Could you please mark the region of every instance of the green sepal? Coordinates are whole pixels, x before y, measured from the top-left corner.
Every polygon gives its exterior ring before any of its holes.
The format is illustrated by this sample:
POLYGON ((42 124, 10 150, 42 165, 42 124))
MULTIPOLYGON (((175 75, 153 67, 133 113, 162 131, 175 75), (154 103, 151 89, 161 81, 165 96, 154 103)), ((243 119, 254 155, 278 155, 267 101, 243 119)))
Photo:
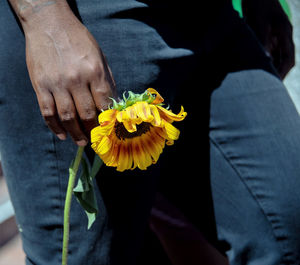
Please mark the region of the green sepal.
POLYGON ((151 104, 155 99, 155 95, 153 95, 147 90, 141 94, 137 94, 132 92, 133 91, 128 91, 128 97, 126 97, 126 92, 123 93, 123 99, 122 99, 117 102, 115 99, 111 98, 113 104, 112 105, 110 108, 111 109, 115 109, 121 111, 134 104, 138 102, 142 102, 143 101, 149 103, 147 104, 151 104))
POLYGON ((77 186, 73 189, 74 194, 77 200, 80 204, 84 210, 87 216, 88 220, 88 228, 89 230, 96 219, 98 212, 97 200, 94 189, 93 180, 100 168, 102 164, 102 160, 97 156, 96 156, 93 164, 92 169, 90 169, 84 157, 81 162, 82 168, 82 172, 80 177, 78 180, 77 186))

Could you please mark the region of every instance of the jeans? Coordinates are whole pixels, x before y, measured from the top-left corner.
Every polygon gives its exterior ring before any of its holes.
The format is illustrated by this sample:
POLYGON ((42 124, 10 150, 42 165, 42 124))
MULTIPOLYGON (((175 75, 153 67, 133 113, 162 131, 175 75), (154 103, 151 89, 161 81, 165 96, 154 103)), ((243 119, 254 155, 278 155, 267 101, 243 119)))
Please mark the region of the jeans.
MULTIPOLYGON (((212 24, 212 32, 217 29, 219 34, 210 34, 192 39, 179 37, 171 30, 172 24, 161 28, 154 15, 148 13, 147 5, 139 1, 112 0, 78 0, 74 10, 99 43, 107 59, 116 80, 119 96, 126 90, 140 92, 151 86, 158 89, 175 111, 182 103, 188 112, 188 117, 179 127, 181 131, 180 141, 171 147, 166 147, 158 163, 146 171, 130 171, 121 173, 104 166, 97 177, 97 196, 99 207, 99 215, 91 230, 86 231, 87 219, 76 201, 72 201, 69 263, 73 265, 146 264, 149 260, 150 245, 144 237, 155 193, 158 189, 182 211, 187 218, 204 234, 209 241, 222 251, 227 252, 232 264, 299 264, 299 241, 296 236, 299 229, 298 206, 298 195, 299 183, 297 179, 299 146, 299 120, 293 105, 264 52, 251 33, 229 7, 218 23, 212 24)), ((68 167, 76 152, 76 147, 70 139, 61 142, 49 131, 42 118, 26 69, 24 48, 25 44, 24 37, 6 1, 0 1, 0 148, 3 166, 23 243, 27 265, 58 265, 61 261, 63 210, 68 174, 68 167)))
POLYGON ((300 149, 300 121, 299 116, 287 93, 286 89, 278 79, 264 71, 244 71, 228 75, 219 88, 214 91, 212 95, 210 123, 210 155, 211 183, 218 236, 219 240, 226 241, 229 246, 227 253, 231 264, 300 264, 300 243, 299 239, 300 227, 299 219, 300 215, 300 196, 298 190, 300 183, 299 173, 300 167, 298 156, 300 149))
MULTIPOLYGON (((63 216, 64 202, 68 178, 68 168, 75 155, 77 148, 70 139, 63 142, 58 140, 47 127, 40 113, 36 98, 28 76, 25 61, 24 38, 6 1, 2 1, 0 5, 1 23, 0 55, 1 59, 0 68, 0 147, 3 167, 23 244, 27 265, 38 264, 61 264, 61 258, 63 227, 63 216)), ((106 213, 99 191, 97 191, 97 195, 100 214, 94 226, 88 232, 86 228, 87 220, 85 214, 80 208, 77 202, 73 199, 72 203, 69 250, 69 264, 109 264, 109 258, 107 254, 110 248, 111 236, 111 231, 108 227, 106 213)))

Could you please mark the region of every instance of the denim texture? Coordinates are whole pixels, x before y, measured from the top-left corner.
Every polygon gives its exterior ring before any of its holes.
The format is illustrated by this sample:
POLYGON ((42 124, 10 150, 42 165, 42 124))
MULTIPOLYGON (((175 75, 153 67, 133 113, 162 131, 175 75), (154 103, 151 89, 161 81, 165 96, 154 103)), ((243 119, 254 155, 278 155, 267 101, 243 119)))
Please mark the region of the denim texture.
MULTIPOLYGON (((299 225, 297 208, 299 183, 296 177, 297 169, 299 121, 293 106, 267 57, 255 38, 229 6, 224 6, 224 12, 215 14, 201 29, 198 34, 191 34, 197 27, 180 28, 179 32, 170 21, 161 20, 167 11, 149 1, 117 0, 76 0, 77 4, 70 0, 73 9, 97 40, 107 59, 115 78, 119 96, 126 90, 140 92, 151 86, 157 89, 176 112, 182 103, 188 112, 187 120, 179 125, 181 132, 180 140, 172 147, 167 147, 158 164, 143 172, 137 170, 120 173, 104 166, 97 177, 97 196, 100 207, 100 215, 90 231, 86 231, 87 218, 74 199, 72 204, 69 264, 75 265, 121 265, 145 264, 157 255, 144 235, 156 190, 160 190, 205 236, 208 240, 222 251, 226 250, 233 264, 299 264, 299 241, 295 236, 299 225), (241 208, 250 208, 247 229, 241 225, 245 223, 244 213, 238 214, 241 208), (235 152, 241 157, 253 155, 249 165, 235 156, 235 152), (230 203, 226 204, 225 196, 238 204, 238 212, 230 203), (218 245, 220 241, 230 245, 229 250, 218 245), (235 72, 245 70, 229 76, 222 82, 229 72, 235 72), (260 69, 265 70, 253 72, 248 69, 260 69), (209 145, 209 123, 210 129, 211 149, 209 145), (256 130, 264 136, 258 138, 256 130), (199 170, 201 178, 196 174, 194 170, 199 170), (238 174, 236 162, 242 173, 238 174), (259 241, 263 237, 267 245, 259 241), (220 86, 211 96, 211 91, 220 86), (238 187, 236 195, 232 189, 238 187), (195 129, 200 123, 202 129, 195 129), (266 257, 263 263, 259 257, 266 257), (233 156, 230 149, 234 148, 233 156)), ((60 141, 49 131, 42 118, 28 75, 25 62, 25 44, 24 37, 6 1, 0 1, 0 148, 4 170, 19 226, 28 265, 60 265, 62 240, 63 208, 68 176, 68 167, 76 152, 76 147, 70 140, 60 141)), ((195 17, 188 26, 194 25, 195 17)))
MULTIPOLYGON (((63 212, 65 196, 68 179, 68 168, 76 153, 77 148, 69 139, 64 142, 58 140, 47 127, 40 113, 37 101, 27 73, 25 61, 25 50, 24 37, 17 24, 8 6, 7 1, 0 1, 0 30, 1 34, 0 45, 0 55, 1 59, 0 68, 0 147, 3 167, 13 205, 16 213, 16 217, 23 243, 23 247, 26 254, 26 264, 30 265, 35 264, 61 264, 61 256, 63 228, 63 212)), ((110 248, 111 231, 107 225, 106 211, 98 190, 97 195, 100 207, 100 215, 92 229, 86 232, 87 218, 73 197, 72 203, 69 251, 70 249, 69 264, 109 264, 108 252, 110 248)))
POLYGON ((300 196, 298 190, 300 183, 299 175, 300 167, 298 155, 300 151, 300 121, 299 116, 285 88, 279 80, 270 74, 260 70, 253 70, 229 74, 225 79, 220 87, 212 93, 211 100, 210 133, 211 158, 210 162, 211 172, 211 182, 219 241, 224 239, 230 246, 227 254, 232 264, 300 264, 300 243, 299 239, 300 227, 299 219, 300 215, 300 196))

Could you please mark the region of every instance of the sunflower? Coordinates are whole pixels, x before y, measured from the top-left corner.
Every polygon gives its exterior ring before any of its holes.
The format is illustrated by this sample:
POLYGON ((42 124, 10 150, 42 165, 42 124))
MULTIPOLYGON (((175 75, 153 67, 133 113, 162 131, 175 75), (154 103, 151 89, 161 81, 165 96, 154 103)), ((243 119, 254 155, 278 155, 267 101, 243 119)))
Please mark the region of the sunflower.
POLYGON ((141 94, 136 94, 130 91, 127 98, 123 93, 123 100, 117 102, 113 99, 113 106, 109 109, 101 113, 98 118, 100 125, 94 128, 91 132, 91 137, 92 147, 107 166, 116 167, 118 171, 123 171, 129 169, 133 169, 137 167, 144 170, 152 164, 156 163, 166 144, 173 145, 175 140, 179 138, 180 131, 172 125, 173 121, 182 121, 187 115, 182 106, 180 111, 177 115, 162 106, 164 100, 161 96, 155 89, 150 88, 141 94))

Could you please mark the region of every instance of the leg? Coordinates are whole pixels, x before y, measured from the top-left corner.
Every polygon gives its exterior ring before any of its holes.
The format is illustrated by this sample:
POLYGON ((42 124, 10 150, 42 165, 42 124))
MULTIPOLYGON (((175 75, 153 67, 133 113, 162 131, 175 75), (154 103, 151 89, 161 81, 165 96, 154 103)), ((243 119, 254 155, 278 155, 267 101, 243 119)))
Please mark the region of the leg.
POLYGON ((231 246, 227 253, 232 264, 299 264, 300 258, 300 242, 299 238, 300 226, 299 218, 300 214, 300 198, 299 194, 300 180, 299 176, 300 166, 298 157, 300 152, 300 121, 299 116, 285 88, 277 78, 263 71, 250 71, 236 72, 227 76, 220 87, 212 93, 211 102, 210 132, 211 148, 211 182, 218 235, 219 239, 227 242, 231 246))
MULTIPOLYGON (((0 6, 0 29, 3 34, 0 41, 0 124, 0 147, 4 171, 9 188, 23 242, 23 246, 26 254, 26 264, 34 264, 39 265, 43 264, 56 265, 61 263, 63 216, 64 201, 68 177, 68 167, 75 154, 77 147, 69 140, 64 142, 58 141, 46 126, 41 116, 33 89, 30 82, 25 64, 24 51, 24 37, 7 5, 7 1, 1 1, 0 6)), ((69 255, 69 263, 74 265, 85 264, 109 264, 108 255, 111 235, 107 225, 106 211, 98 191, 100 216, 90 231, 86 231, 87 218, 74 199, 72 203, 69 255)))

